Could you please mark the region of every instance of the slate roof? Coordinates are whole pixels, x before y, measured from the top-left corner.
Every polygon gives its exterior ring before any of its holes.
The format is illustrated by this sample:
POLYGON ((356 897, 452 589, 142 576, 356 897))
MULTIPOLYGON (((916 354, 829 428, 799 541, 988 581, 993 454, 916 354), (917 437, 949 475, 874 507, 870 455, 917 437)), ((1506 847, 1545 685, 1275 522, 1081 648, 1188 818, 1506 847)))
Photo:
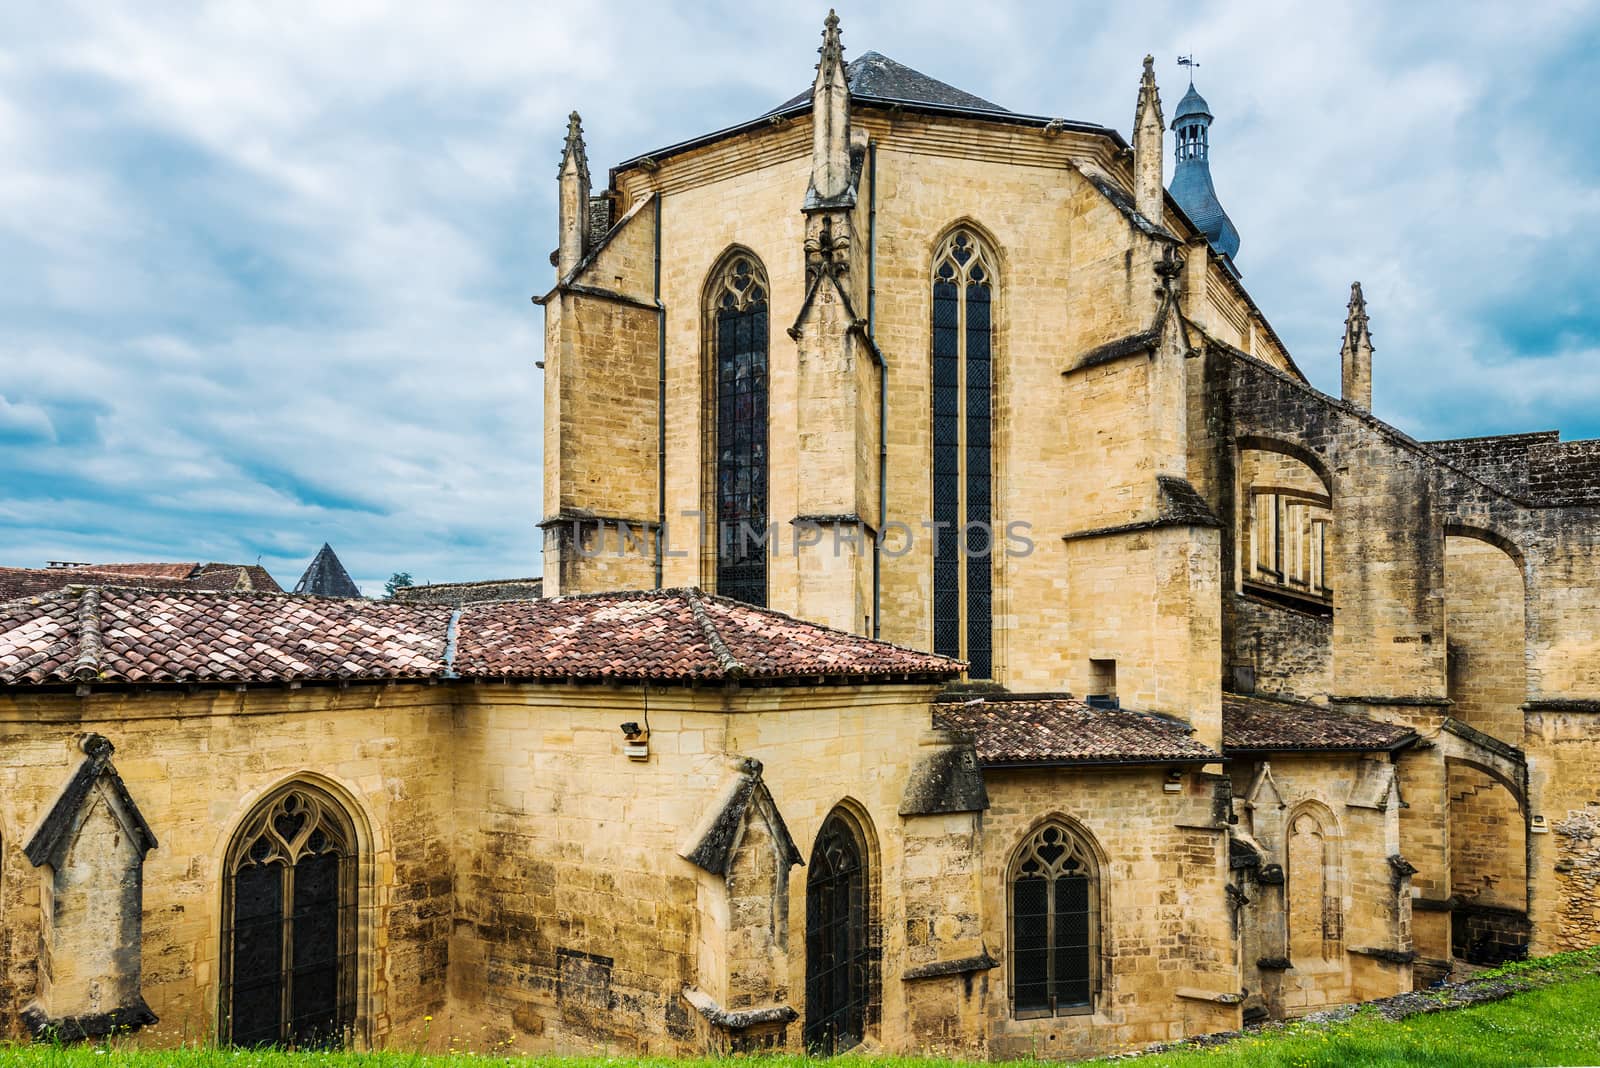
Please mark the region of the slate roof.
MULTIPOLYGON (((868 51, 846 65, 846 76, 852 100, 865 100, 893 103, 923 104, 962 110, 1008 113, 1007 109, 931 77, 874 51, 868 51)), ((812 87, 808 87, 767 114, 774 114, 811 102, 812 87)))
POLYGON ((1210 111, 1207 103, 1191 82, 1187 91, 1180 101, 1174 114, 1173 124, 1174 128, 1183 119, 1192 117, 1203 116, 1208 120, 1214 117, 1210 111))
POLYGON ((1228 753, 1262 752, 1329 751, 1364 752, 1397 749, 1413 741, 1418 737, 1410 727, 1377 721, 1320 705, 1255 696, 1223 694, 1223 729, 1224 751, 1228 753))
POLYGON ((1191 726, 1169 717, 1123 709, 1099 709, 1071 696, 1037 697, 1007 695, 938 703, 934 710, 934 726, 973 734, 979 760, 986 766, 1116 765, 1131 764, 1203 763, 1222 759, 1220 754, 1193 739, 1191 726))
POLYGON ((606 594, 453 607, 298 595, 205 592, 114 587, 75 587, 0 605, 0 689, 86 683, 160 684, 171 683, 220 684, 377 679, 452 679, 649 680, 685 682, 945 679, 961 674, 960 662, 879 642, 690 590, 606 594))
POLYGON ((344 598, 358 598, 362 596, 360 589, 353 581, 329 544, 325 542, 313 559, 292 591, 297 594, 344 598))
POLYGON ((187 562, 183 563, 132 563, 86 564, 67 567, 33 568, 0 568, 0 602, 48 593, 72 585, 137 585, 158 588, 188 588, 210 590, 251 590, 265 592, 282 592, 281 588, 265 569, 257 565, 187 562))

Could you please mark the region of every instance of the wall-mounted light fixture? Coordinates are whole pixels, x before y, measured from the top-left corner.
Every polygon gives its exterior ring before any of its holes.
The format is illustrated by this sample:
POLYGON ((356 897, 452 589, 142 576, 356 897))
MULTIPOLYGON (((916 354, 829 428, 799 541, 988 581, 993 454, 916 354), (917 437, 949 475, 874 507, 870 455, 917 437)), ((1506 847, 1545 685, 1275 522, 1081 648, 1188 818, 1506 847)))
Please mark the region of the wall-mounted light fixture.
POLYGON ((631 721, 621 724, 620 728, 624 736, 624 753, 630 760, 639 761, 646 761, 649 757, 649 734, 648 729, 642 727, 636 722, 631 721))
POLYGON ((1174 768, 1169 771, 1163 784, 1163 791, 1167 793, 1179 793, 1183 790, 1182 774, 1182 770, 1174 768))
POLYGON ((1531 819, 1530 832, 1536 834, 1546 834, 1550 832, 1544 815, 1533 815, 1531 819))

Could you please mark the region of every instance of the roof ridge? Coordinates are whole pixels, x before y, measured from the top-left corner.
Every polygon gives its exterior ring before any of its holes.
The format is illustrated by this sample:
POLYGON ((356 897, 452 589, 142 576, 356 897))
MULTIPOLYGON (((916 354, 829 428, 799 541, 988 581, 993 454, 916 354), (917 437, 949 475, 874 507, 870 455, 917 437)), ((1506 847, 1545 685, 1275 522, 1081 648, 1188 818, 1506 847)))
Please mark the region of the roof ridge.
POLYGON ((78 636, 79 654, 72 667, 71 674, 77 679, 86 681, 100 675, 100 657, 103 647, 100 625, 100 591, 96 588, 88 588, 79 596, 78 613, 79 632, 78 636))
POLYGON ((721 637, 705 608, 702 599, 706 595, 697 588, 690 588, 684 596, 690 607, 692 615, 716 658, 719 666, 730 678, 740 678, 747 674, 747 668, 731 652, 721 637))

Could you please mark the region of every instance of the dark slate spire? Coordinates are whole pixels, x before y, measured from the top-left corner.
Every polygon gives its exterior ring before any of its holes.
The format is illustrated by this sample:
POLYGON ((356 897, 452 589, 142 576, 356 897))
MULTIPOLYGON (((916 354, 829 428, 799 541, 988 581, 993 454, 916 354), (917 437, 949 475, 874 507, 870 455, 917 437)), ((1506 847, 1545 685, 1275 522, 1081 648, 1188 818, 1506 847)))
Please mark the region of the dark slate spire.
POLYGON ((1176 167, 1174 177, 1168 191, 1192 222, 1204 233, 1212 247, 1226 258, 1231 267, 1240 245, 1239 233, 1218 201, 1209 168, 1208 132, 1213 116, 1205 100, 1190 82, 1189 89, 1179 103, 1171 127, 1176 133, 1176 167))
POLYGON ((362 596, 359 589, 350 577, 329 544, 325 542, 294 588, 294 594, 348 598, 358 598, 362 596))

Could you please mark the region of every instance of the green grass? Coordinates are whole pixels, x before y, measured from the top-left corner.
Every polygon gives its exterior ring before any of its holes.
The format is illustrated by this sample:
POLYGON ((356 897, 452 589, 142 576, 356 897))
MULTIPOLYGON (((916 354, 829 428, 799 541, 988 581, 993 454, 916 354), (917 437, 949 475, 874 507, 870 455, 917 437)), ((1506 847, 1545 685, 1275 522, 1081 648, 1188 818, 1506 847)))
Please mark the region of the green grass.
POLYGON ((1600 978, 1591 977, 1542 988, 1499 1001, 1388 1022, 1367 1008, 1343 1024, 1291 1026, 1280 1031, 1251 1036, 1212 1048, 1185 1048, 1138 1059, 1137 1068, 1163 1068, 1198 1065, 1300 1068, 1306 1066, 1418 1065, 1433 1068, 1544 1065, 1592 1065, 1600 1063, 1600 978))
MULTIPOLYGON (((1483 974, 1480 979, 1509 978, 1535 987, 1506 999, 1389 1021, 1369 1006, 1339 1023, 1294 1023, 1207 1047, 1181 1047, 1134 1060, 1097 1061, 1096 1065, 1127 1064, 1137 1068, 1201 1065, 1298 1068, 1416 1065, 1431 1068, 1600 1064, 1600 948, 1515 964, 1483 974)), ((329 1054, 199 1048, 136 1050, 121 1040, 96 1045, 0 1045, 0 1064, 28 1068, 99 1068, 111 1064, 135 1068, 542 1068, 616 1068, 638 1064, 650 1068, 728 1068, 732 1059, 754 1068, 891 1068, 958 1068, 963 1063, 933 1058, 844 1056, 825 1063, 794 1056, 687 1060, 617 1056, 523 1057, 494 1054, 346 1053, 329 1054)), ((1442 1005, 1452 997, 1447 991, 1436 996, 1442 1005)))

